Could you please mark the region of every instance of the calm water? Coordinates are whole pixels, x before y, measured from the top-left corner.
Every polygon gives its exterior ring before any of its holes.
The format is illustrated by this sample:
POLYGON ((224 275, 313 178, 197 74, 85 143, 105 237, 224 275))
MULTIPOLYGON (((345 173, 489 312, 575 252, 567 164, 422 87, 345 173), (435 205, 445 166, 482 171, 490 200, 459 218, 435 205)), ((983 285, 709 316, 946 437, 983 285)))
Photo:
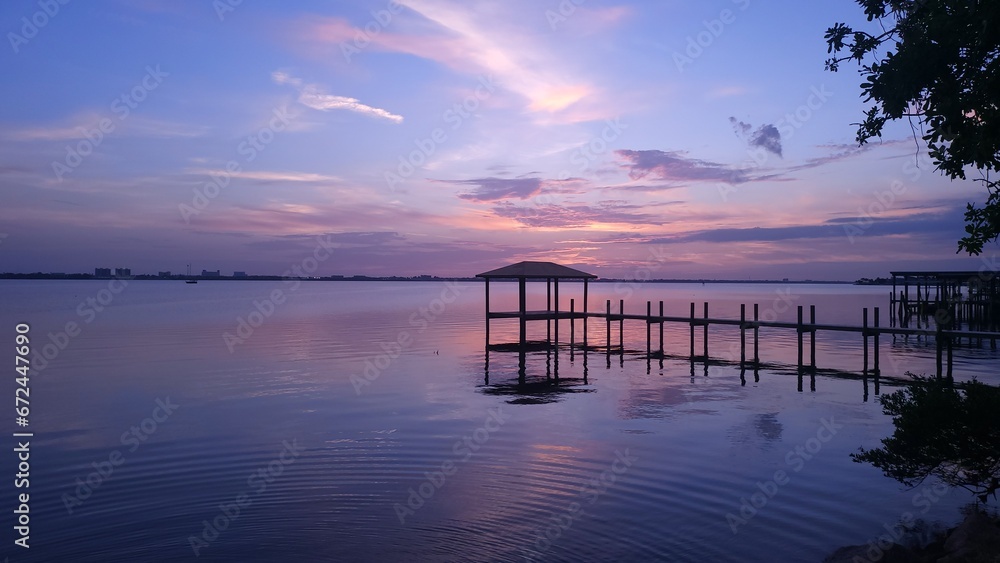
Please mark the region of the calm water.
MULTIPOLYGON (((119 294, 108 292, 108 282, 4 281, 0 321, 11 341, 16 322, 29 322, 35 349, 57 340, 65 346, 31 377, 30 550, 13 546, 14 489, 10 476, 2 490, 6 555, 13 561, 174 561, 193 558, 228 561, 818 561, 841 545, 866 543, 909 511, 931 523, 953 524, 968 496, 904 489, 871 467, 850 462, 848 454, 892 432, 875 395, 892 391, 904 373, 933 371, 934 347, 924 342, 883 339, 881 384, 861 381, 861 336, 820 332, 816 349, 820 375, 800 381, 795 372, 795 332, 762 330, 761 358, 770 365, 755 375, 729 365, 690 364, 685 358, 646 363, 643 323, 626 324, 626 353, 620 357, 563 348, 557 354, 529 353, 526 386, 517 386, 517 354, 484 351, 482 285, 448 287, 441 283, 305 283, 296 288, 280 282, 131 282, 119 294), (743 499, 767 500, 756 512, 740 511, 743 499), (74 336, 60 336, 69 321, 80 327, 74 336), (264 302, 279 289, 284 303, 264 302), (243 317, 259 327, 238 329, 243 317), (558 383, 545 377, 558 369, 558 383)), ((760 303, 764 318, 794 319, 794 305, 816 305, 819 323, 860 324, 861 308, 880 306, 887 324, 888 289, 855 286, 593 285, 591 310, 627 295, 626 312, 645 312, 645 300, 665 300, 666 314, 687 315, 690 301, 710 301, 712 316, 739 318, 739 303, 760 303)), ((986 350, 956 350, 956 375, 1000 384, 995 368, 1000 353, 986 350)), ((712 357, 738 360, 738 331, 720 327, 710 334, 712 357)), ((687 354, 687 327, 667 326, 666 353, 687 354)), ((514 308, 516 285, 493 284, 494 309, 514 308)), ((517 323, 495 321, 491 342, 513 341, 517 323)), ((590 322, 588 343, 604 345, 605 325, 590 322)), ((7 476, 16 473, 14 453, 0 461, 7 476)), ((534 308, 544 304, 544 286, 532 286, 534 308)), ((578 287, 563 285, 562 298, 578 297, 578 287)), ((569 324, 564 323, 559 337, 569 340, 569 324)), ((545 336, 542 324, 530 336, 545 336)))

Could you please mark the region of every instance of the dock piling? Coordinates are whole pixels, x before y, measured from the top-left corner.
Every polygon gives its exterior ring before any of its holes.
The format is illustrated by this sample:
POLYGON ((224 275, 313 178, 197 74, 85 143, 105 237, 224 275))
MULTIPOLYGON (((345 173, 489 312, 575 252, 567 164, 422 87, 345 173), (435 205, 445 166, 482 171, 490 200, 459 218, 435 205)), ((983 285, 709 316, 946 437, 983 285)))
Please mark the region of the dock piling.
POLYGON ((571 353, 575 345, 575 318, 576 320, 575 311, 575 299, 571 298, 570 301, 570 319, 571 341, 570 343, 571 353))
POLYGON ((759 317, 758 312, 759 306, 755 302, 753 309, 754 331, 754 360, 755 372, 760 363, 758 351, 759 329, 759 317))
POLYGON ((664 313, 664 302, 661 300, 659 303, 659 315, 660 319, 659 326, 659 351, 661 359, 661 363, 664 353, 664 323, 663 319, 664 313))
POLYGON ((815 336, 816 332, 815 328, 816 322, 816 314, 815 305, 810 305, 810 366, 814 371, 816 368, 816 355, 815 336))
POLYGON ((703 356, 706 363, 709 358, 709 309, 709 304, 706 300, 703 305, 704 314, 703 339, 703 356))
POLYGON ((695 303, 691 301, 690 306, 690 359, 693 361, 695 357, 695 303))
POLYGON ((741 369, 745 363, 746 341, 745 328, 746 330, 746 305, 741 303, 740 310, 740 361, 741 369))
POLYGON ((874 343, 873 347, 874 363, 873 370, 876 378, 880 375, 879 360, 880 355, 879 344, 880 336, 879 325, 880 327, 879 318, 879 307, 874 307, 873 313, 874 317, 873 319, 875 332, 874 333, 874 343))
POLYGON ((647 309, 646 313, 647 317, 646 322, 646 329, 647 349, 646 351, 647 359, 651 357, 651 326, 652 322, 651 309, 651 301, 647 301, 647 309))
POLYGON ((607 313, 606 320, 606 348, 607 354, 610 359, 611 347, 611 329, 612 317, 611 302, 609 298, 606 302, 606 309, 607 313))
POLYGON ((797 308, 797 365, 799 370, 801 370, 803 366, 803 306, 799 305, 797 308))
POLYGON ((864 345, 863 346, 863 374, 867 375, 869 363, 869 350, 868 313, 868 309, 866 306, 863 310, 863 319, 862 332, 864 345))
POLYGON ((624 328, 624 300, 620 298, 619 305, 619 351, 622 355, 622 359, 624 356, 624 340, 623 336, 624 328))

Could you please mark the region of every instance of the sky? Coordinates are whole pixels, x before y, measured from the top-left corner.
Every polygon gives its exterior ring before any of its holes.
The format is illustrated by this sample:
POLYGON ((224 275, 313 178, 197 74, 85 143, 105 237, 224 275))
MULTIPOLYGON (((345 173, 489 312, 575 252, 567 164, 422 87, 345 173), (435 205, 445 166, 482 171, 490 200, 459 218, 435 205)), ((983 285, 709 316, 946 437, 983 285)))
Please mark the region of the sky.
POLYGON ((825 72, 825 30, 836 22, 872 26, 852 0, 809 2, 746 0, 675 1, 529 0, 273 1, 263 0, 37 0, 0 3, 3 72, 0 138, 0 272, 92 272, 95 267, 129 267, 134 274, 214 270, 277 275, 303 263, 317 276, 340 274, 468 276, 521 260, 554 261, 608 277, 849 280, 887 275, 893 269, 979 269, 984 260, 956 253, 966 202, 983 200, 983 187, 973 181, 952 181, 935 172, 914 124, 903 122, 887 125, 882 139, 859 147, 854 136, 864 108, 856 64, 843 64, 839 73, 825 72))

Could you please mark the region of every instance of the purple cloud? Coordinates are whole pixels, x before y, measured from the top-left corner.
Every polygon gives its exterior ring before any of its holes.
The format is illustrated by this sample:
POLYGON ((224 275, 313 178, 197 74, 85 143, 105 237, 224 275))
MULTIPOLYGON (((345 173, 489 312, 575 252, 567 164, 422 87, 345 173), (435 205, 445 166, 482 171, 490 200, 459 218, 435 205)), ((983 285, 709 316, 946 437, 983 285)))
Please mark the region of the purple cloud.
POLYGON ((675 181, 722 181, 735 184, 751 181, 744 170, 736 169, 717 163, 687 157, 684 151, 636 150, 616 150, 616 154, 627 162, 622 167, 628 170, 629 177, 634 180, 642 179, 650 175, 662 180, 675 181))
POLYGON ((485 202, 490 202, 508 199, 528 199, 540 193, 544 181, 540 178, 534 177, 528 178, 508 179, 492 177, 466 180, 451 181, 447 183, 475 186, 471 192, 459 194, 460 198, 472 201, 485 202))
POLYGON ((644 213, 637 213, 633 210, 646 209, 645 206, 624 204, 616 201, 606 201, 593 206, 583 204, 559 205, 553 204, 530 206, 518 206, 511 203, 502 203, 495 206, 492 211, 499 216, 512 219, 526 226, 534 227, 583 228, 595 223, 619 223, 645 225, 662 225, 663 221, 660 216, 644 213))
POLYGON ((730 117, 729 120, 733 127, 735 133, 741 138, 745 139, 750 146, 762 148, 782 158, 782 144, 780 132, 774 124, 765 124, 754 130, 752 125, 738 120, 734 117, 730 117))

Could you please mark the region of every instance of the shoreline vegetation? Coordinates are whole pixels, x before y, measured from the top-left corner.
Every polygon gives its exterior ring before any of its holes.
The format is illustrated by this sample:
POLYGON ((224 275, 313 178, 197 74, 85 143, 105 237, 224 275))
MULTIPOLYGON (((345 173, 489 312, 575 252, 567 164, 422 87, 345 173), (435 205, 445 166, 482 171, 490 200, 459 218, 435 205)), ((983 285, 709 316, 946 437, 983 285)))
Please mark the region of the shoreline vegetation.
MULTIPOLYGON (((9 273, 0 273, 0 279, 29 280, 110 280, 114 279, 176 281, 196 280, 201 281, 279 281, 287 279, 295 279, 303 281, 405 281, 421 282, 432 281, 454 281, 483 283, 483 279, 474 277, 443 277, 427 275, 413 276, 375 276, 359 275, 347 276, 343 275, 292 277, 276 275, 216 276, 188 275, 172 275, 166 276, 146 274, 129 276, 120 278, 115 276, 97 276, 86 273, 9 273)), ((876 281, 865 278, 855 281, 830 280, 752 279, 655 279, 643 280, 624 278, 597 278, 590 283, 658 283, 662 284, 677 283, 730 284, 813 284, 858 285, 884 285, 892 281, 880 278, 876 281)), ((498 278, 493 281, 517 281, 498 278)))
POLYGON ((848 563, 869 562, 892 563, 992 563, 1000 561, 1000 522, 996 515, 983 512, 980 507, 970 507, 965 511, 965 517, 958 525, 944 530, 930 528, 924 523, 904 532, 898 525, 886 526, 881 535, 865 544, 841 547, 825 559, 822 563, 848 563))

